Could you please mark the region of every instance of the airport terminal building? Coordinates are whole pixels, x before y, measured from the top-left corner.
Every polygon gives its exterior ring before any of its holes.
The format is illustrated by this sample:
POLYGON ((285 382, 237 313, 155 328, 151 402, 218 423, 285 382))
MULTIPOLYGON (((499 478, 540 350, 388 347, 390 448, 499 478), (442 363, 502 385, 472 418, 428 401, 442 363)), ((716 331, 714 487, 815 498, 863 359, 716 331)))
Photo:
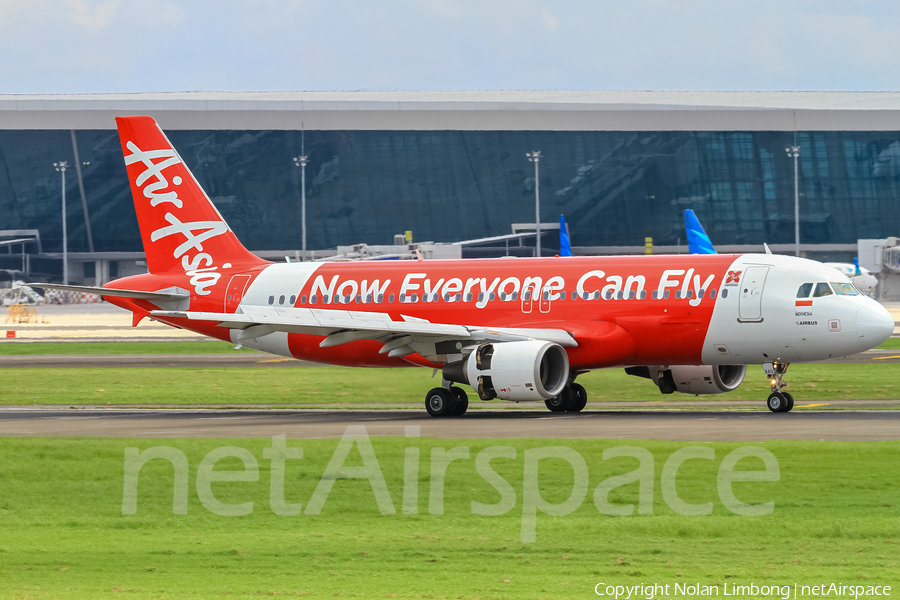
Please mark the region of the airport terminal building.
MULTIPOLYGON (((662 246, 684 245, 683 208, 693 208, 717 246, 794 244, 794 161, 784 148, 799 146, 798 179, 801 243, 847 250, 859 239, 900 235, 900 92, 650 92, 400 92, 166 93, 36 96, 0 95, 0 226, 7 240, 38 237, 40 241, 0 246, 0 268, 19 268, 21 246, 33 273, 53 275, 62 249, 61 178, 53 163, 66 160, 68 250, 85 261, 133 257, 142 250, 114 119, 117 115, 153 115, 243 243, 253 251, 292 251, 300 248, 301 174, 293 159, 305 153, 308 248, 315 250, 356 243, 391 244, 396 234, 412 229, 415 240, 449 242, 509 234, 513 223, 534 223, 535 170, 525 153, 539 151, 541 222, 555 222, 565 213, 573 244, 584 252, 643 247, 645 236, 662 246)), ((547 233, 543 254, 555 254, 559 242, 547 233)))

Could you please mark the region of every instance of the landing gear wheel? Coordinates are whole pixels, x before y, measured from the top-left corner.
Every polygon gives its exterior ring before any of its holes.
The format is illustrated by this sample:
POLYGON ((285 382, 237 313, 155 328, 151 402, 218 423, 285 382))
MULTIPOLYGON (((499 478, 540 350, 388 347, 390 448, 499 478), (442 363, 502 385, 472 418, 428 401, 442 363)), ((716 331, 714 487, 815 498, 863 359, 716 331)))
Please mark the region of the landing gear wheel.
POLYGON ((782 392, 782 394, 786 397, 788 404, 787 409, 783 412, 789 412, 793 409, 794 405, 794 401, 793 397, 790 393, 786 392, 782 392))
POLYGON ((454 397, 456 402, 451 414, 454 416, 461 416, 467 411, 468 405, 468 399, 467 395, 463 389, 455 386, 450 388, 450 390, 454 397))
POLYGON ((781 392, 774 392, 767 398, 767 406, 771 412, 786 412, 789 410, 790 402, 788 399, 786 394, 781 392))
POLYGON ((454 409, 457 402, 453 393, 442 387, 431 389, 426 396, 425 403, 427 412, 434 417, 443 417, 453 414, 454 409))
POLYGON ((545 400, 546 407, 552 412, 565 412, 570 404, 570 400, 571 394, 568 388, 564 388, 562 392, 557 396, 545 400))
POLYGON ((573 382, 568 387, 570 394, 571 401, 567 409, 567 412, 579 412, 585 408, 587 400, 587 396, 585 388, 579 384, 573 382))

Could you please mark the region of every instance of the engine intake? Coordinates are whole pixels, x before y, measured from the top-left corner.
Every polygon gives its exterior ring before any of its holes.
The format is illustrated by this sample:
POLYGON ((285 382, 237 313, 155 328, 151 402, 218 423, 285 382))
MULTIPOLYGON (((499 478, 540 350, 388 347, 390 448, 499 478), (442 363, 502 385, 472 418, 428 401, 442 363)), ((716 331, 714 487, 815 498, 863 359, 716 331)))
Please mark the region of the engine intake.
POLYGON ((528 341, 482 344, 461 361, 446 364, 441 371, 446 380, 471 385, 483 401, 497 398, 516 401, 543 400, 559 395, 568 381, 569 371, 568 357, 564 349, 557 344, 545 341, 532 340, 528 341))

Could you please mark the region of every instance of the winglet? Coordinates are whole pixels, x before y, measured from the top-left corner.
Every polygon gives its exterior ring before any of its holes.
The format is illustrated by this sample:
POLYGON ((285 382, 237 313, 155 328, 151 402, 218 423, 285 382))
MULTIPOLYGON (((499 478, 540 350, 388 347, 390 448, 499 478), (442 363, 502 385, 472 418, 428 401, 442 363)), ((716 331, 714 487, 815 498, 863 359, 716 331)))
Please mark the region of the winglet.
POLYGON ((768 247, 767 243, 764 243, 765 254, 769 255, 773 254, 769 247, 768 247))

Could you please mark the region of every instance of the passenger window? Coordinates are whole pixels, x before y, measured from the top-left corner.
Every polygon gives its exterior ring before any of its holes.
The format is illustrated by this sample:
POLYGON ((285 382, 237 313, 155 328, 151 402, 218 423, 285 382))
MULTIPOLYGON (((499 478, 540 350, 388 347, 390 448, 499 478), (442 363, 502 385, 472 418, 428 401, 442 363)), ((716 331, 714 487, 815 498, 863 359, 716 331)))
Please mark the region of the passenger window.
POLYGON ((292 306, 295 304, 296 300, 296 295, 292 295, 290 298, 290 301, 289 301, 292 306))
POLYGON ((307 301, 307 297, 306 295, 302 295, 301 298, 301 304, 304 305, 305 305, 307 301))
POLYGON ((814 298, 818 297, 822 297, 834 294, 828 284, 823 282, 820 282, 816 284, 815 290, 813 296, 814 298))
POLYGON ((393 303, 395 299, 395 294, 391 293, 389 296, 389 303, 393 303))
MULTIPOLYGON (((726 288, 722 290, 721 295, 722 298, 727 298, 728 294, 728 292, 727 288, 726 288)), ((712 297, 714 297, 714 294, 712 294, 712 297)))
POLYGON ((681 297, 681 290, 679 289, 680 290, 676 290, 675 294, 675 298, 678 299, 682 298, 681 297))
POLYGON ((800 287, 797 293, 797 298, 808 298, 812 290, 813 284, 811 283, 803 283, 800 287))
POLYGON ((275 298, 274 296, 270 296, 268 299, 268 303, 269 305, 273 305, 275 300, 275 298))
POLYGON ((312 295, 310 298, 310 304, 316 304, 318 299, 317 296, 318 295, 312 295))
POLYGON ((379 294, 376 298, 376 303, 382 303, 383 299, 383 294, 379 294))
POLYGON ((646 290, 641 290, 640 297, 642 300, 646 298, 646 290))
POLYGON ((663 296, 664 299, 669 299, 670 293, 670 291, 669 290, 665 290, 663 296))
POLYGON ((622 292, 621 290, 616 293, 616 299, 620 300, 623 299, 623 290, 622 292))
POLYGON ((480 292, 478 296, 478 301, 481 302, 484 300, 484 292, 480 292))
POLYGON ((715 299, 716 295, 716 289, 714 288, 710 290, 709 295, 710 299, 715 299))
POLYGON ((836 293, 840 295, 858 295, 858 291, 855 289, 851 283, 841 283, 831 282, 831 285, 836 293))
POLYGON ((279 298, 279 304, 282 305, 284 304, 285 300, 285 296, 283 295, 282 294, 279 298))
POLYGON ((473 298, 473 294, 470 292, 469 292, 466 297, 466 302, 471 302, 473 298))
POLYGON ((655 300, 658 299, 658 290, 653 290, 651 296, 651 298, 655 300))

